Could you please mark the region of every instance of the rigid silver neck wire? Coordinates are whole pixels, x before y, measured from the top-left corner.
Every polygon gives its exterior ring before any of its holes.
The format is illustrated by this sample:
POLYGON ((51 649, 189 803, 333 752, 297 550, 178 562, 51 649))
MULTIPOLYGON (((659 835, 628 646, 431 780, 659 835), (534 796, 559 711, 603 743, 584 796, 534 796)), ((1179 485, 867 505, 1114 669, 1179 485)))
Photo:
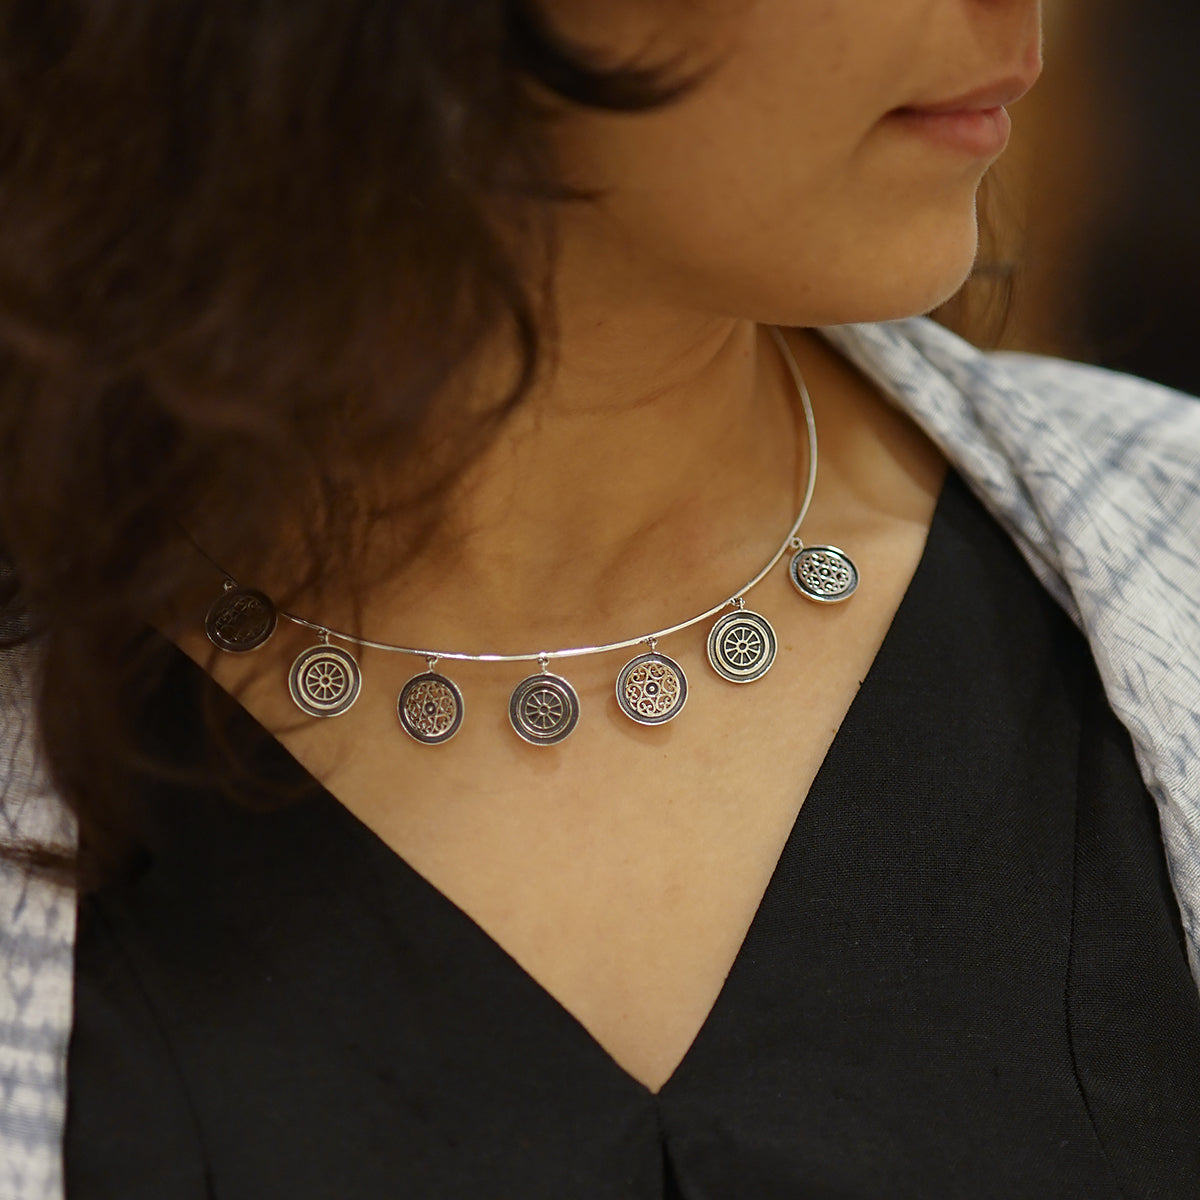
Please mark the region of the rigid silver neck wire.
POLYGON ((796 361, 781 331, 772 325, 770 332, 784 359, 800 400, 806 424, 808 469, 805 489, 798 515, 779 548, 762 569, 731 597, 680 623, 631 638, 604 644, 512 654, 483 654, 405 646, 368 639, 342 633, 293 613, 281 610, 279 615, 299 626, 353 645, 393 653, 407 654, 435 662, 440 660, 491 663, 541 662, 595 655, 652 643, 707 620, 739 601, 769 574, 787 551, 801 549, 798 532, 807 514, 815 489, 818 461, 816 429, 810 396, 796 361))

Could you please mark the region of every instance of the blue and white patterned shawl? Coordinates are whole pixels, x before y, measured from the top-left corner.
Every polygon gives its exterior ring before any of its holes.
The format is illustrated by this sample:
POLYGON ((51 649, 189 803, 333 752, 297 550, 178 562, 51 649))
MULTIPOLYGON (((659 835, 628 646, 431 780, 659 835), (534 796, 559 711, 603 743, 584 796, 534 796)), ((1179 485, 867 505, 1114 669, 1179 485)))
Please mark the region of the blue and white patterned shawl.
MULTIPOLYGON (((918 319, 885 325, 843 327, 825 331, 829 341, 923 427, 1011 535, 1044 585, 1086 633, 1112 706, 1131 734, 1144 778, 1158 805, 1166 853, 1189 944, 1192 970, 1200 981, 1200 403, 1161 387, 1091 368, 1019 355, 984 355, 928 321, 918 319)), ((70 1024, 74 901, 68 893, 0 867, 0 1200, 56 1200, 61 1194, 60 1142, 64 1107, 65 1053, 70 1024)), ((0 818, 0 834, 69 837, 69 826, 38 779, 21 698, 25 665, 17 661, 0 678, 0 691, 9 698, 0 728, 0 769, 11 772, 0 818)))

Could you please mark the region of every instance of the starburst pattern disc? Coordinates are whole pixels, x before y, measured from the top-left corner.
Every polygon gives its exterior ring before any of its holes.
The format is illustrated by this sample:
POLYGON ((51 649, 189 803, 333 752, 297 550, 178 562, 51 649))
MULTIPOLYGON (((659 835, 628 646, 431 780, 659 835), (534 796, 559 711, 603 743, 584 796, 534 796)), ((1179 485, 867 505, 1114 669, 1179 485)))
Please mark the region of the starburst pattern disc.
POLYGON ((709 634, 707 649, 709 661, 718 674, 731 682, 744 683, 759 679, 769 670, 774 660, 777 647, 776 635, 769 621, 757 613, 743 609, 725 615, 716 622, 709 634))
POLYGON ((406 683, 398 698, 397 709, 400 722, 405 731, 417 741, 429 745, 441 744, 454 736, 461 726, 464 713, 464 702, 460 690, 452 681, 439 673, 430 671, 416 675, 406 683))
POLYGON ((274 604, 265 594, 254 589, 234 587, 226 590, 210 605, 205 620, 205 632, 211 642, 221 650, 233 653, 244 653, 261 647, 274 633, 277 623, 277 614, 274 604))
POLYGON ((345 649, 327 644, 320 644, 302 652, 294 661, 289 674, 289 690, 294 701, 301 710, 312 717, 333 717, 346 712, 358 697, 361 687, 361 672, 355 659, 345 649))
POLYGON ((540 673, 524 678, 511 694, 509 709, 510 720, 516 733, 525 740, 535 745, 552 745, 563 741, 575 728, 579 715, 579 701, 575 690, 564 678, 547 673, 540 673))
POLYGON ((845 552, 834 546, 808 546, 799 551, 792 557, 789 573, 792 583, 803 596, 820 603, 835 603, 849 598, 858 586, 859 576, 856 566, 845 552))
POLYGON ((682 711, 687 698, 687 679, 680 665, 667 656, 652 652, 638 656, 625 665, 618 676, 616 686, 617 702, 626 716, 638 723, 646 725, 658 725, 668 722, 682 711))

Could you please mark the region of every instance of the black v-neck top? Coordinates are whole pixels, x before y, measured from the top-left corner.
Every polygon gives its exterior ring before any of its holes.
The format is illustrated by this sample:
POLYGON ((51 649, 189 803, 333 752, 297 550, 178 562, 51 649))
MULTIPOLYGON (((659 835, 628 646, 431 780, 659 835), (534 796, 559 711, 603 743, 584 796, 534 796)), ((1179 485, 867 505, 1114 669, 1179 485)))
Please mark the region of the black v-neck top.
MULTIPOLYGON (((1200 1016, 1152 805, 1136 769, 1129 738, 1110 712, 1084 642, 961 481, 948 479, 913 583, 812 787, 721 994, 681 1065, 657 1095, 626 1074, 567 1012, 472 921, 321 790, 278 812, 252 813, 183 786, 159 789, 153 859, 138 876, 82 904, 66 1144, 67 1200, 398 1200, 650 1200, 887 1200, 1200 1198, 1200 1016)), ((182 655, 152 711, 170 737, 195 729, 197 694, 213 687, 182 655)), ((304 773, 275 741, 262 748, 270 770, 293 779, 304 773)), ((233 724, 251 719, 221 696, 233 724)))

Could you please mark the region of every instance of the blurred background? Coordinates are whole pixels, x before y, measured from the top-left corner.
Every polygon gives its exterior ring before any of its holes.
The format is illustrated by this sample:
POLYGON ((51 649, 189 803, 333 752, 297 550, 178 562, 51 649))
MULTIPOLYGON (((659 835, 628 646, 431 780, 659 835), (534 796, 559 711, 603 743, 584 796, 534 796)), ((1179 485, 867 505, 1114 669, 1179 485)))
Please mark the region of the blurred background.
POLYGON ((1200 304, 1196 303, 1200 277, 1200 2, 1196 0, 1046 0, 1046 69, 1036 89, 1013 108, 1014 136, 1009 152, 989 176, 983 203, 985 237, 978 273, 962 294, 938 314, 945 322, 984 345, 1056 354, 1130 372, 1200 395, 1200 304))

